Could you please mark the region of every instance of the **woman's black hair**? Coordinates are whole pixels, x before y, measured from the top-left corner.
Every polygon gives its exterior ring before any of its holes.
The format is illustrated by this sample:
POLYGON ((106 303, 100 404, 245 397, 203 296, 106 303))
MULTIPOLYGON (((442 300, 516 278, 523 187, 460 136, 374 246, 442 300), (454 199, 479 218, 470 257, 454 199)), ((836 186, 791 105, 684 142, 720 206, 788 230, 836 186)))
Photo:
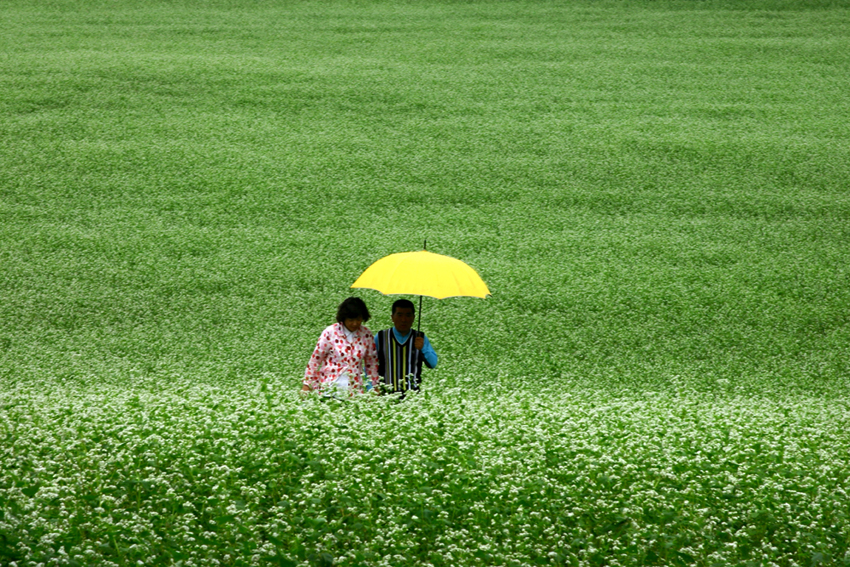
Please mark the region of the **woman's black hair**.
POLYGON ((349 297, 341 303, 337 311, 336 319, 338 323, 343 323, 347 319, 355 319, 361 316, 364 322, 370 320, 370 313, 365 303, 362 299, 355 297, 349 297))

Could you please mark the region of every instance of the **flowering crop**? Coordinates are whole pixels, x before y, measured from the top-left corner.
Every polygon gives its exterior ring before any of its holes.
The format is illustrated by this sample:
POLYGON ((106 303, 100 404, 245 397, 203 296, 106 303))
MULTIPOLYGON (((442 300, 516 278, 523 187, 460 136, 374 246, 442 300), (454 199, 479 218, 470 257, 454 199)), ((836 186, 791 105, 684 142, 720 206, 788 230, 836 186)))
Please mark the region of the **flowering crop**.
MULTIPOLYGON (((850 306, 850 98, 850 10, 842 0, 730 0, 415 2, 372 0, 293 1, 3 0, 0 77, 0 567, 172 565, 382 566, 529 565, 847 565, 848 557, 850 306), (309 353, 357 275, 383 255, 418 248, 427 237, 429 249, 469 261, 488 282, 493 298, 427 301, 418 316, 441 358, 417 395, 328 401, 297 393, 309 353)), ((366 290, 374 330, 389 326, 390 299, 366 290)))
POLYGON ((635 565, 639 564, 762 565, 840 564, 847 561, 850 460, 850 410, 844 402, 814 399, 709 398, 701 394, 616 396, 593 390, 543 396, 523 391, 465 395, 452 387, 431 388, 404 401, 364 396, 350 403, 299 397, 290 381, 268 376, 242 386, 216 387, 185 382, 143 383, 133 388, 52 385, 49 396, 41 386, 20 384, 0 396, 0 434, 4 440, 0 481, 0 556, 11 565, 397 565, 635 565))

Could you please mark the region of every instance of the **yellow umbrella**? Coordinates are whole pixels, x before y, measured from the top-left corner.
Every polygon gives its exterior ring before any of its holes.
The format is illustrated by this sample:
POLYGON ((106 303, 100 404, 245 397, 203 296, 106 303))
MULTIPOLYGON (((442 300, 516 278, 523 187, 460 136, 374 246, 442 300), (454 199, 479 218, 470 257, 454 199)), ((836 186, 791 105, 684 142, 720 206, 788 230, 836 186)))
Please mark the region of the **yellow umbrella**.
POLYGON ((486 284, 475 270, 462 261, 448 256, 436 254, 424 250, 420 251, 393 254, 380 259, 367 268, 351 287, 374 289, 386 295, 408 294, 420 296, 420 315, 419 322, 421 325, 421 315, 422 295, 439 299, 461 296, 485 298, 491 294, 486 284))
POLYGON ((425 251, 392 254, 377 261, 364 271, 351 287, 375 289, 386 295, 405 294, 427 296, 442 299, 449 297, 464 296, 484 298, 490 294, 488 287, 473 268, 458 259, 425 251))

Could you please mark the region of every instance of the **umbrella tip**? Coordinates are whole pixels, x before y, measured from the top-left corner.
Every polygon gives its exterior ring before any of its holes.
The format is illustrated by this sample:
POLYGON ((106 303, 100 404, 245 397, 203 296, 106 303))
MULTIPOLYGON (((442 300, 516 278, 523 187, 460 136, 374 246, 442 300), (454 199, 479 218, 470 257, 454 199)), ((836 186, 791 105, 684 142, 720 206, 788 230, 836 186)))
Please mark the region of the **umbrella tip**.
POLYGON ((427 239, 425 239, 423 245, 423 250, 427 250, 427 239))

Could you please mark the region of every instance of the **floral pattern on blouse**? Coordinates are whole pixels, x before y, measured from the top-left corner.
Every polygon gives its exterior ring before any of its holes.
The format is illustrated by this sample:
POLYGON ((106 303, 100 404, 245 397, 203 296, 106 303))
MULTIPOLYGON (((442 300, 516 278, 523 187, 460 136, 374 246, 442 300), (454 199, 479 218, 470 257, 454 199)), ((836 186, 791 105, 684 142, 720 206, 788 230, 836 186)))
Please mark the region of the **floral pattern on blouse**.
POLYGON ((364 393, 363 378, 364 370, 373 387, 377 387, 379 382, 377 353, 373 335, 368 328, 361 326, 355 334, 353 340, 349 341, 342 329, 342 323, 337 323, 328 327, 322 332, 306 369, 303 384, 314 390, 325 390, 335 387, 339 376, 346 372, 349 376, 349 393, 364 393))

